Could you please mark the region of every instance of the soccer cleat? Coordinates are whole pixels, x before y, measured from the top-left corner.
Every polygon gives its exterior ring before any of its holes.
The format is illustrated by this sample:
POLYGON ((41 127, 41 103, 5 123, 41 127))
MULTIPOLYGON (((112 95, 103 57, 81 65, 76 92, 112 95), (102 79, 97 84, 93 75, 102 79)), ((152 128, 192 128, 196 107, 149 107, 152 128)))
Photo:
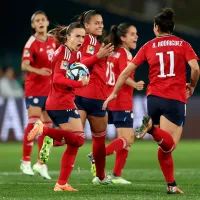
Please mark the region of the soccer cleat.
POLYGON ((106 185, 111 183, 112 181, 112 177, 108 175, 107 174, 103 180, 98 179, 100 178, 99 177, 95 177, 92 181, 93 184, 96 185, 106 185))
POLYGON ((176 186, 167 186, 167 194, 184 194, 184 192, 176 186))
POLYGON ((41 136, 43 132, 43 129, 44 125, 41 120, 38 119, 35 123, 33 128, 29 133, 27 137, 28 141, 32 140, 37 136, 41 136))
POLYGON ((121 177, 113 177, 112 179, 112 183, 115 184, 131 184, 131 182, 126 180, 121 177))
POLYGON ((65 185, 61 185, 57 183, 56 184, 54 187, 54 191, 75 191, 75 192, 79 190, 72 188, 72 186, 66 183, 65 185))
POLYGON ((50 181, 51 178, 48 173, 48 169, 46 165, 47 164, 42 164, 36 163, 33 167, 33 171, 37 173, 41 176, 46 179, 49 179, 50 181))
POLYGON ((30 175, 34 175, 34 173, 31 167, 31 162, 29 161, 22 161, 24 160, 21 161, 20 170, 21 170, 23 174, 30 175))
POLYGON ((45 163, 47 163, 47 162, 49 158, 50 152, 53 145, 53 139, 47 136, 45 136, 44 139, 42 147, 40 151, 40 160, 45 163))
POLYGON ((144 136, 148 131, 151 127, 152 125, 152 121, 150 117, 148 116, 144 116, 142 121, 142 125, 136 129, 135 134, 136 138, 140 139, 140 138, 144 137, 144 136))
POLYGON ((95 163, 92 152, 89 154, 88 153, 88 158, 89 158, 91 165, 91 172, 94 177, 96 176, 96 168, 95 163))

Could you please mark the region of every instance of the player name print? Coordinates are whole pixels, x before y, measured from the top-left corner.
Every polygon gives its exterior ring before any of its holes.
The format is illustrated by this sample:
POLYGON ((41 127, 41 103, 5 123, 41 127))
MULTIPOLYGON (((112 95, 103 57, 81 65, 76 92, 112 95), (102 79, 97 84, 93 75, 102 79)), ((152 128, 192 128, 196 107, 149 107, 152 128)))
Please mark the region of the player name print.
POLYGON ((160 41, 156 43, 155 42, 152 44, 152 48, 160 47, 173 46, 182 46, 183 42, 183 41, 169 40, 162 40, 164 41, 160 41))

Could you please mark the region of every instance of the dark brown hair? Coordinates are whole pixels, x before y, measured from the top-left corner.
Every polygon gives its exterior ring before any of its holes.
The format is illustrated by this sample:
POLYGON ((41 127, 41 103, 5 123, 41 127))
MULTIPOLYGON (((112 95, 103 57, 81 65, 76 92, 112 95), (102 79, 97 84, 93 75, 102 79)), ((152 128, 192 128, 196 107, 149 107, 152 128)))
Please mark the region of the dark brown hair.
POLYGON ((69 26, 65 26, 57 25, 56 28, 53 29, 49 31, 49 34, 52 34, 54 36, 55 40, 61 44, 64 44, 66 41, 67 40, 66 35, 70 35, 73 29, 78 28, 83 28, 84 30, 84 26, 82 24, 75 22, 71 23, 69 26))
POLYGON ((154 21, 155 25, 157 25, 162 33, 171 33, 169 34, 173 33, 174 27, 174 20, 173 22, 174 13, 172 9, 170 8, 164 8, 162 12, 156 16, 155 17, 154 21))

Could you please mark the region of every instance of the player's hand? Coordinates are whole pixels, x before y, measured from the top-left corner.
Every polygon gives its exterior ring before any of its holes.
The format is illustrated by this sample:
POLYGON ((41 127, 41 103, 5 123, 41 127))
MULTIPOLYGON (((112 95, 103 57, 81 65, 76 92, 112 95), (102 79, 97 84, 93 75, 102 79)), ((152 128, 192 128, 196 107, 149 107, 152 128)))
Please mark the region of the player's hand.
POLYGON ((39 68, 41 69, 37 69, 36 73, 43 76, 50 76, 52 73, 51 69, 47 68, 39 68))
POLYGON ((114 50, 114 46, 110 43, 106 45, 102 44, 102 45, 99 50, 97 54, 97 57, 100 58, 106 57, 112 54, 113 50, 114 50))
POLYGON ((88 85, 90 78, 86 75, 84 75, 81 81, 82 81, 83 86, 84 86, 88 85))
POLYGON ((187 83, 186 86, 186 98, 187 98, 191 97, 194 91, 195 87, 192 87, 190 83, 187 83))
POLYGON ((106 110, 107 106, 109 102, 117 97, 117 95, 112 93, 111 93, 109 97, 104 101, 103 105, 102 110, 106 110))
POLYGON ((145 85, 144 81, 138 81, 140 82, 136 82, 135 88, 139 91, 143 90, 144 88, 144 83, 145 85))

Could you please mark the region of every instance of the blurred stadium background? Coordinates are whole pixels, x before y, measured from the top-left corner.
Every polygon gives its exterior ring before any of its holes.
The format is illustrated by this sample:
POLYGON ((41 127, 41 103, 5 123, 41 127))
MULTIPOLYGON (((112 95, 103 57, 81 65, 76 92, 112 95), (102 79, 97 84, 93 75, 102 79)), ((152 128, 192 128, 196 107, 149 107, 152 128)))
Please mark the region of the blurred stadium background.
MULTIPOLYGON (((26 74, 21 72, 20 62, 23 46, 31 34, 30 21, 31 15, 37 10, 44 10, 50 19, 50 29, 56 24, 69 24, 74 16, 86 10, 95 9, 101 11, 104 19, 105 29, 108 31, 111 25, 125 22, 129 22, 137 27, 139 38, 137 49, 132 54, 136 54, 138 49, 146 42, 154 37, 153 30, 153 20, 155 15, 164 7, 172 7, 176 14, 175 20, 176 24, 176 29, 175 34, 181 37, 192 45, 200 58, 200 14, 199 10, 200 4, 200 0, 101 0, 68 0, 62 1, 50 0, 20 1, 6 0, 1 10, 1 21, 0 70, 0 186, 1 190, 0 199, 40 199, 37 194, 37 190, 44 195, 48 194, 54 183, 58 174, 59 161, 63 147, 53 153, 54 157, 49 164, 49 170, 58 170, 51 173, 53 180, 50 187, 46 180, 41 182, 47 185, 48 190, 44 194, 40 187, 41 180, 38 178, 31 179, 18 174, 21 154, 21 149, 20 142, 22 141, 24 128, 27 122, 27 115, 24 103, 23 94, 23 85, 26 74), (1 80, 7 80, 8 83, 7 88, 2 88, 1 80), (8 95, 3 92, 8 89, 11 91, 8 95), (29 189, 33 191, 29 197, 28 193, 29 189), (21 187, 28 188, 21 191, 21 187)), ((105 188, 101 191, 103 195, 100 199, 114 198, 117 199, 132 199, 130 191, 135 191, 138 195, 134 196, 135 199, 162 199, 158 196, 163 189, 164 182, 155 156, 157 146, 151 141, 137 142, 131 151, 128 162, 125 169, 125 176, 138 183, 132 187, 122 188, 126 195, 113 188, 108 191, 114 196, 109 195, 105 188), (153 186, 145 190, 148 184, 153 186), (158 190, 153 190, 156 186, 158 190)), ((177 176, 181 181, 184 189, 192 193, 196 192, 199 184, 199 173, 198 156, 200 137, 199 131, 200 115, 200 84, 198 84, 193 97, 189 101, 187 108, 187 117, 183 137, 185 140, 180 145, 180 149, 175 153, 175 157, 177 166, 177 176), (188 177, 183 176, 182 174, 188 174, 188 177)), ((89 176, 89 171, 84 172, 90 168, 85 155, 92 149, 89 141, 81 149, 77 160, 76 171, 80 176, 78 180, 75 173, 72 177, 72 182, 84 190, 83 197, 91 199, 96 199, 88 196, 91 191, 87 190, 87 184, 79 185, 79 182, 85 182, 85 176, 89 176)), ((142 117, 146 114, 146 100, 144 92, 136 92, 134 98, 134 112, 135 118, 134 123, 134 127, 138 126, 141 122, 142 117)), ((148 84, 148 66, 144 65, 137 69, 135 79, 138 80, 143 80, 148 84)), ((107 135, 108 139, 116 138, 114 126, 108 126, 107 135)), ((194 196, 189 196, 183 197, 180 199, 199 199, 199 193, 194 196)), ((91 138, 88 124, 85 126, 87 139, 91 138)), ((113 157, 108 162, 107 168, 111 170, 113 165, 113 157)), ((48 197, 48 199, 62 199, 63 195, 48 197)), ((82 199, 77 196, 69 198, 71 199, 82 199)), ((97 189, 91 188, 95 190, 92 194, 98 193, 97 189)), ((36 146, 34 152, 36 158, 36 146)), ((163 199, 169 199, 166 195, 163 199)), ((44 200, 48 196, 43 196, 44 200)), ((90 178, 86 182, 90 182, 90 178)), ((188 75, 190 71, 188 68, 188 75)))

